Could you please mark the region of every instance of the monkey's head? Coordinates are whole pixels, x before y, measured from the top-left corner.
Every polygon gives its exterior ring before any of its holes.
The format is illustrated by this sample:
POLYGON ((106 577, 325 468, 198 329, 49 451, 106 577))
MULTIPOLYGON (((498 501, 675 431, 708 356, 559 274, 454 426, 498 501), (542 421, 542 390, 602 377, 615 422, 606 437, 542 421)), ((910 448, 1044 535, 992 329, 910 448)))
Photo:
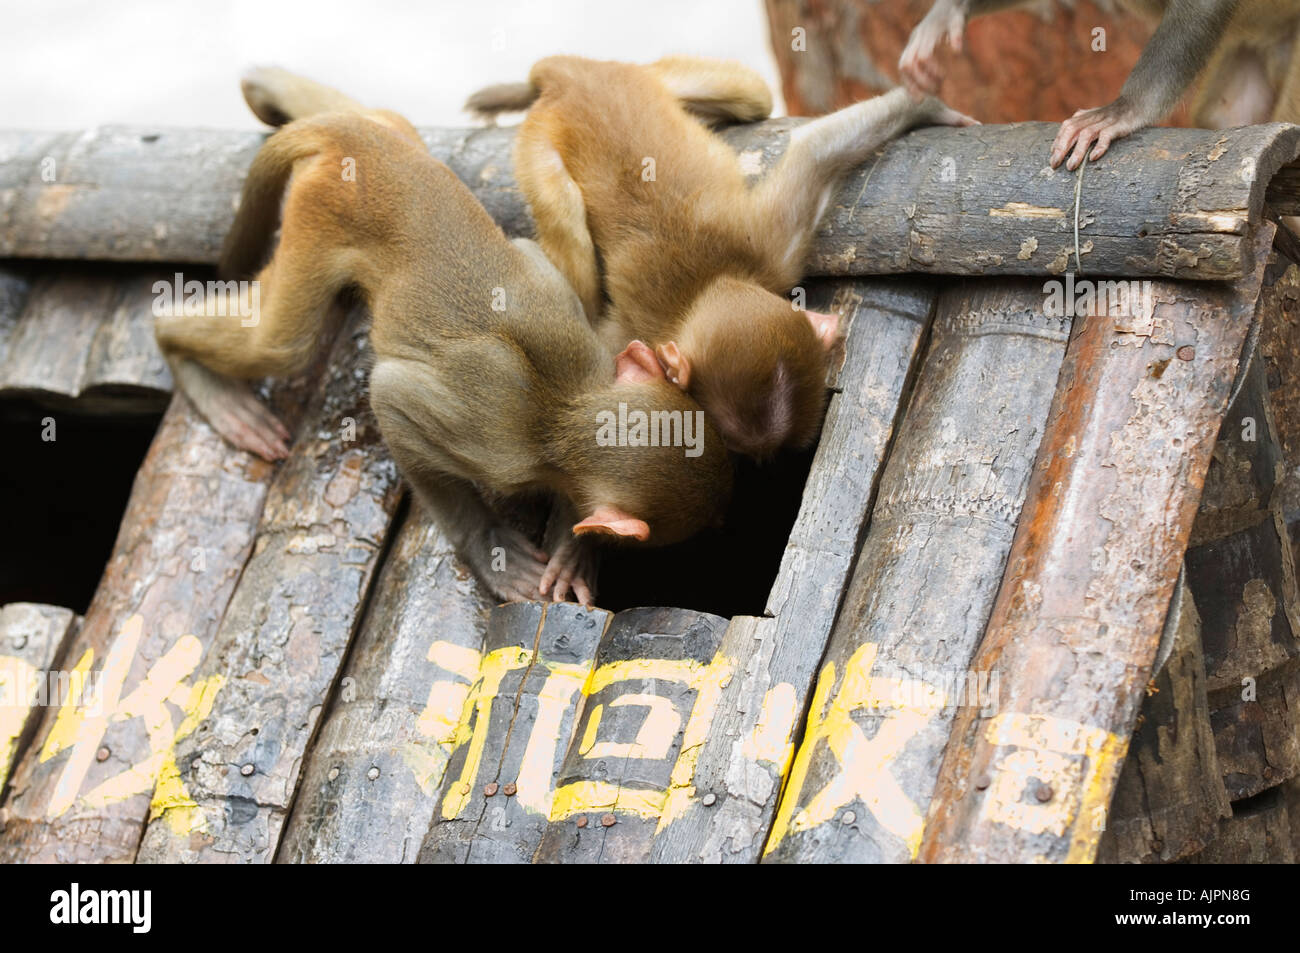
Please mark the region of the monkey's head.
POLYGON ((705 527, 720 524, 729 500, 733 478, 731 462, 721 438, 697 403, 668 380, 652 349, 636 340, 616 360, 616 379, 613 385, 588 393, 578 402, 573 424, 565 437, 567 465, 573 484, 570 494, 582 519, 572 528, 576 535, 599 534, 634 543, 666 545, 684 540, 705 527))
POLYGON ((792 309, 791 302, 752 283, 726 279, 713 283, 695 302, 683 325, 679 340, 660 345, 656 352, 670 379, 687 391, 702 405, 720 431, 728 449, 761 460, 784 448, 801 448, 810 445, 819 428, 827 394, 825 381, 829 358, 841 341, 838 315, 792 309))

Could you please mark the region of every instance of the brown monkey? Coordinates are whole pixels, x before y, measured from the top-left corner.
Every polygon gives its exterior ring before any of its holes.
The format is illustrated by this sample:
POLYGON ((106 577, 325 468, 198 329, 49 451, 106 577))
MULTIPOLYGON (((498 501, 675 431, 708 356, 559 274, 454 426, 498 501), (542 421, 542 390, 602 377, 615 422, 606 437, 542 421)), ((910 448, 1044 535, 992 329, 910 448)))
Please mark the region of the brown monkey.
POLYGON ((652 344, 668 375, 701 403, 721 431, 729 448, 756 457, 811 443, 821 420, 828 353, 840 337, 837 316, 796 310, 785 295, 801 276, 811 237, 838 180, 879 146, 917 124, 973 122, 933 99, 913 104, 901 89, 797 127, 785 155, 765 179, 750 188, 732 149, 693 117, 757 120, 769 114, 772 99, 760 77, 736 64, 678 56, 641 66, 563 56, 537 62, 527 83, 486 88, 471 98, 466 107, 482 115, 528 107, 515 147, 515 171, 536 219, 539 244, 579 293, 587 312, 612 350, 638 338, 652 344))
MULTIPOLYGON (((1112 142, 1167 116, 1200 72, 1207 78, 1192 107, 1195 124, 1215 129, 1267 121, 1300 121, 1300 57, 1292 53, 1300 22, 1300 0, 1120 0, 1132 11, 1161 19, 1116 100, 1107 106, 1078 111, 1063 123, 1052 148, 1049 162, 1054 168, 1069 156, 1066 167, 1074 171, 1087 155, 1090 161, 1101 158, 1112 142)), ((904 84, 917 95, 937 92, 943 73, 936 53, 945 39, 954 51, 960 52, 965 25, 969 18, 1024 4, 1029 0, 938 0, 912 34, 898 64, 904 84)))
POLYGON ((321 312, 345 286, 358 289, 372 311, 370 400, 385 439, 403 473, 474 570, 501 598, 538 598, 553 581, 557 599, 572 586, 580 601, 591 603, 591 586, 584 574, 588 533, 662 545, 682 539, 719 516, 730 490, 730 463, 716 433, 706 427, 696 404, 668 382, 649 347, 635 341, 613 358, 585 320, 578 298, 532 242, 509 242, 455 174, 428 155, 414 127, 395 113, 365 110, 333 91, 299 80, 291 87, 313 93, 300 107, 346 109, 293 122, 268 139, 250 168, 236 220, 224 246, 221 271, 227 276, 247 274, 263 260, 283 198, 278 248, 257 275, 261 310, 251 327, 212 301, 203 316, 160 316, 155 333, 181 387, 209 421, 232 442, 272 459, 285 455, 288 433, 234 378, 292 374, 306 365, 316 347, 321 312), (551 492, 573 508, 572 532, 549 558, 490 511, 478 490, 504 495, 551 492), (610 415, 633 422, 614 440, 601 440, 601 421, 610 415), (636 431, 636 413, 646 414, 648 426, 636 431))

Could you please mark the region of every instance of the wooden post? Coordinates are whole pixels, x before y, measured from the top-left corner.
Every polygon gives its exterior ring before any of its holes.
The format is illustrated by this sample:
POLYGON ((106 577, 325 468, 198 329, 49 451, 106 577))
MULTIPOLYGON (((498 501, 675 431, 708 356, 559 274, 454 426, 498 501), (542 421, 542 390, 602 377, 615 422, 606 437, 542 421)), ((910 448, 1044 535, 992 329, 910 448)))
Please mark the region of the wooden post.
POLYGON ((987 619, 1008 552, 1065 350, 1070 317, 1044 315, 1044 293, 1036 282, 969 282, 940 298, 931 345, 886 466, 867 535, 813 692, 803 735, 763 855, 768 862, 909 862, 920 844, 922 820, 957 706, 989 704, 998 686, 968 680, 967 668, 987 619))
POLYGON ((930 862, 1092 862, 1151 668, 1218 430, 1257 299, 1273 228, 1262 227, 1254 277, 1225 287, 1153 282, 1151 308, 1129 317, 1105 315, 1083 319, 1069 347, 1025 506, 990 622, 972 668, 999 684, 996 703, 982 712, 964 708, 955 723, 934 795, 920 858, 930 862))
POLYGON ((386 559, 331 709, 310 752, 276 862, 345 863, 413 863, 430 824, 465 703, 478 672, 489 609, 489 598, 475 578, 458 562, 450 544, 420 505, 413 503, 386 559))

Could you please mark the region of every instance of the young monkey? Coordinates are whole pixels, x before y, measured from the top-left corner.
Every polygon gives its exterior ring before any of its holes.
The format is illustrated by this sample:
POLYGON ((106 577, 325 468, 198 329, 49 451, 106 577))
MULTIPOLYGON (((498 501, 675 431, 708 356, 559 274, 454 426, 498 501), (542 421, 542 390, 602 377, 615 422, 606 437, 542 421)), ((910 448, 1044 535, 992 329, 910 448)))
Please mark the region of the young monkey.
POLYGON ((698 406, 670 383, 648 347, 632 344, 614 358, 601 346, 574 293, 531 241, 510 242, 454 173, 428 155, 414 127, 395 113, 367 110, 327 88, 278 71, 265 71, 248 97, 258 115, 285 121, 284 109, 339 110, 293 122, 270 137, 252 162, 235 222, 224 246, 221 271, 229 277, 250 273, 264 258, 283 201, 278 248, 260 273, 260 314, 254 327, 242 327, 239 315, 160 316, 155 334, 180 386, 208 421, 232 443, 273 460, 286 455, 288 433, 237 379, 292 374, 307 365, 318 343, 321 312, 348 285, 360 290, 372 313, 370 400, 384 438, 404 475, 476 573, 502 599, 564 598, 570 589, 587 605, 593 600, 586 549, 591 534, 658 545, 681 540, 720 516, 730 491, 730 462, 715 431, 702 431, 698 456, 680 446, 598 446, 598 414, 626 407, 700 421, 698 406), (537 491, 553 493, 573 511, 572 530, 549 557, 489 510, 479 489, 505 496, 537 491), (295 96, 257 98, 271 88, 295 96))
POLYGON ((560 56, 538 61, 526 83, 490 87, 472 96, 466 107, 481 115, 528 108, 515 145, 515 172, 536 220, 539 244, 577 291, 607 345, 616 351, 634 338, 649 342, 670 378, 701 403, 732 450, 761 459, 784 447, 806 447, 816 435, 824 405, 827 358, 841 336, 836 315, 796 310, 785 295, 801 276, 811 238, 839 179, 884 143, 916 125, 973 123, 933 98, 914 104, 901 89, 804 124, 793 132, 786 154, 764 179, 750 188, 734 152, 695 117, 758 120, 770 113, 771 97, 760 76, 736 64, 681 56, 643 66, 560 56))

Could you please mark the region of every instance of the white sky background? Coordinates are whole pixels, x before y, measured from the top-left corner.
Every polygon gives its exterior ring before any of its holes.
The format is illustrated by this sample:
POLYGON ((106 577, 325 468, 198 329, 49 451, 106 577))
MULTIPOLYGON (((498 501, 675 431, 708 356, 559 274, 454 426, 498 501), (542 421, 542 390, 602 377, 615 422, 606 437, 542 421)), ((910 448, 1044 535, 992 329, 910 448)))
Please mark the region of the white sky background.
POLYGON ((25 0, 0 3, 0 128, 76 130, 107 123, 228 128, 261 128, 240 97, 237 77, 251 65, 279 65, 334 86, 370 105, 395 109, 419 125, 461 126, 470 122, 459 108, 469 94, 487 83, 525 79, 531 62, 558 52, 644 63, 673 52, 739 59, 767 78, 779 103, 778 73, 770 51, 763 0, 425 0, 25 0))

